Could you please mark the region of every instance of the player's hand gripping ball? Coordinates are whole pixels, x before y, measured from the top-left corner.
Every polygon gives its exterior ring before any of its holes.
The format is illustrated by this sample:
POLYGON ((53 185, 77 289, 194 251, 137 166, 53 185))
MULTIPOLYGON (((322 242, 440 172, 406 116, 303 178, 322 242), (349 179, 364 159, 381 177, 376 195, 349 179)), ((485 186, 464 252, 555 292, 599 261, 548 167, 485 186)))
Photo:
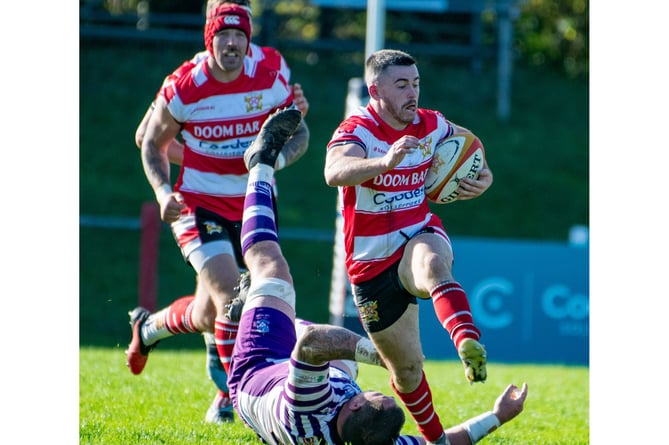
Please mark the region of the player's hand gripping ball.
POLYGON ((425 192, 428 200, 438 204, 447 204, 456 200, 459 193, 459 181, 464 178, 477 178, 479 171, 483 168, 485 156, 484 148, 479 138, 472 134, 461 134, 452 136, 444 140, 436 146, 431 166, 427 172, 425 184, 425 192))

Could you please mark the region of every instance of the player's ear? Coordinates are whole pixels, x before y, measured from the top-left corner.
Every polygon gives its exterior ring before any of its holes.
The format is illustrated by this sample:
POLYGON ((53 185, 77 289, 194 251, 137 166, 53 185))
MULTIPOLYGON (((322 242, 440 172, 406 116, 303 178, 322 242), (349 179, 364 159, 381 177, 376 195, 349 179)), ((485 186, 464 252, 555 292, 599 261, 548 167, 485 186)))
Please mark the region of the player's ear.
POLYGON ((366 399, 364 398, 363 393, 361 393, 351 398, 348 405, 350 410, 354 412, 359 410, 359 409, 363 407, 366 402, 366 399))
POLYGON ((375 84, 371 84, 370 86, 369 84, 368 90, 370 97, 374 99, 378 99, 378 90, 376 85, 375 84))

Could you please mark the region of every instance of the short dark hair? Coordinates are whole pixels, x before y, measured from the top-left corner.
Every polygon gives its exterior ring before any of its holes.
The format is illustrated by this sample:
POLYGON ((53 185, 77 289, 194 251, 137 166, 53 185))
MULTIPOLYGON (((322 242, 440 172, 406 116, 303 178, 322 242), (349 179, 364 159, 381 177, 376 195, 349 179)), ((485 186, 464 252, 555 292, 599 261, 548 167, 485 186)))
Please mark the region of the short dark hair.
POLYGON ((395 443, 405 422, 405 416, 402 408, 397 405, 391 408, 386 409, 367 403, 358 410, 352 413, 346 420, 342 428, 342 439, 346 445, 391 445, 395 443))
POLYGON ((367 85, 372 84, 380 74, 384 72, 389 66, 410 66, 416 64, 416 60, 409 54, 400 50, 382 49, 371 54, 367 59, 365 67, 365 80, 367 85))

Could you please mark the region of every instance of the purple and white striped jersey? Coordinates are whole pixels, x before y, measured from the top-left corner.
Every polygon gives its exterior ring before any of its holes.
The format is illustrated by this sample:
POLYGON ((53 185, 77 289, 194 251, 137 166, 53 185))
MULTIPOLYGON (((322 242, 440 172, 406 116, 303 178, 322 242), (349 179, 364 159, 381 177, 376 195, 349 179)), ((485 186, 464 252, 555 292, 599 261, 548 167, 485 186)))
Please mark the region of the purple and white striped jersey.
MULTIPOLYGON (((291 357, 288 361, 275 364, 255 372, 242 384, 237 392, 237 412, 245 423, 252 428, 265 443, 276 445, 294 444, 299 445, 336 445, 342 443, 335 433, 331 433, 330 426, 334 431, 336 415, 342 405, 362 390, 348 374, 327 364, 313 365, 298 361, 291 357)), ((396 445, 419 445, 418 437, 402 436, 396 441, 396 445)))

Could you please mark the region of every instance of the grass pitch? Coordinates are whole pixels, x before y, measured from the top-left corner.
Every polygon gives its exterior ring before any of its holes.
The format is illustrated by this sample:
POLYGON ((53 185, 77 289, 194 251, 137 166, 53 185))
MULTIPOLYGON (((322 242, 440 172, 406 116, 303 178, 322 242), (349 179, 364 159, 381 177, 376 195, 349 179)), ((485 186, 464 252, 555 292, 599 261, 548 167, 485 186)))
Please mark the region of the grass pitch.
MULTIPOLYGON (((81 347, 80 352, 79 424, 79 445, 118 445, 253 444, 261 442, 237 417, 232 425, 211 425, 204 422, 204 415, 215 393, 215 387, 208 379, 205 368, 205 350, 153 350, 143 374, 133 376, 125 366, 125 344, 114 348, 81 347)), ((465 380, 459 361, 428 361, 426 365, 426 374, 431 385, 435 407, 446 427, 491 409, 496 398, 510 382, 519 385, 527 381, 529 391, 524 413, 480 442, 484 444, 575 445, 589 444, 589 370, 583 367, 489 363, 488 369, 489 379, 485 384, 469 385, 465 380)), ((358 382, 363 389, 376 389, 391 395, 387 370, 361 364, 358 382)), ((407 417, 403 434, 419 434, 413 422, 407 417)))

